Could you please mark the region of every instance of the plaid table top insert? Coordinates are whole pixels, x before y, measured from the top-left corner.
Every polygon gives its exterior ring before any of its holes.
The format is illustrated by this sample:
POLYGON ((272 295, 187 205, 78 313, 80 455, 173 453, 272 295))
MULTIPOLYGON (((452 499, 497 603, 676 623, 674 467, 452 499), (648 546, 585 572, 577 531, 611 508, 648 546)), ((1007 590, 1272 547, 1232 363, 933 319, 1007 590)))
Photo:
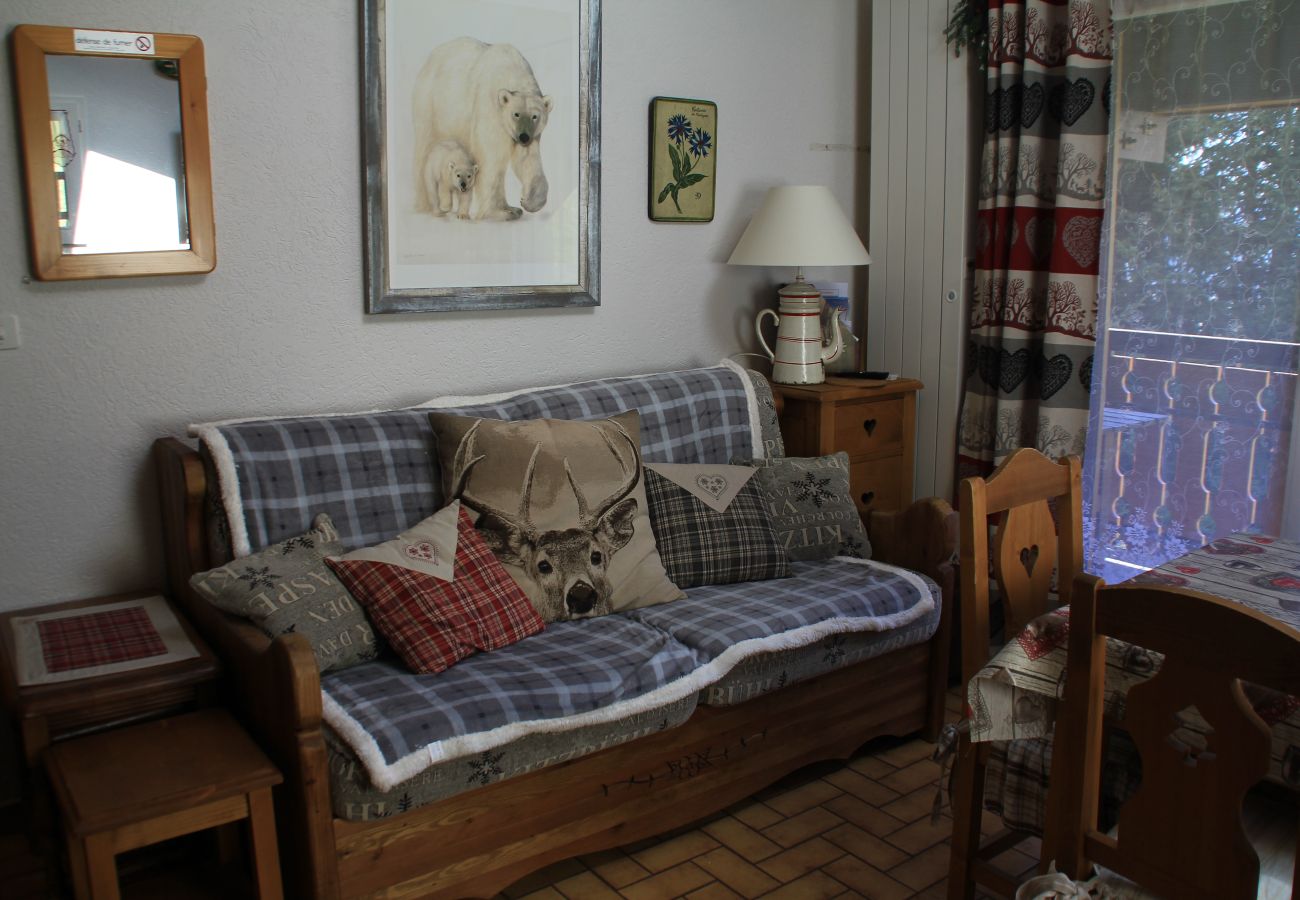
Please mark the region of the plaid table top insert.
POLYGON ((102 611, 94 611, 79 615, 39 622, 37 627, 42 645, 41 649, 47 670, 51 672, 63 672, 164 655, 167 651, 166 645, 144 609, 139 606, 102 611))

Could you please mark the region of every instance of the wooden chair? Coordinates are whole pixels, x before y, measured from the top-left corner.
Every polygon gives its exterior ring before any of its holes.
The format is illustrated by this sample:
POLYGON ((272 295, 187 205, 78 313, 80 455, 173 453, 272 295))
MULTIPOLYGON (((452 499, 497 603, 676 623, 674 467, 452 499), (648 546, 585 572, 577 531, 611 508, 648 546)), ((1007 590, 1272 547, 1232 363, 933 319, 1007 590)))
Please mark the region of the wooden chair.
POLYGON ((1065 698, 1057 720, 1056 749, 1062 766, 1053 768, 1061 803, 1056 847, 1044 846, 1044 856, 1055 854, 1058 868, 1075 879, 1086 877, 1090 859, 1160 896, 1210 900, 1255 899, 1260 863, 1242 825, 1242 802, 1248 789, 1268 774, 1271 733, 1246 698, 1240 680, 1300 696, 1300 631, 1238 604, 1195 591, 1157 586, 1107 586, 1093 575, 1079 575, 1074 585, 1065 698), (1110 636, 1166 655, 1156 676, 1128 690, 1122 726, 1130 733, 1143 759, 1141 787, 1120 809, 1115 838, 1097 830, 1098 790, 1101 772, 1106 637, 1110 636), (1180 714, 1193 705, 1212 729, 1204 743, 1179 730, 1180 714))
MULTIPOLYGON (((962 682, 965 686, 989 660, 989 515, 997 516, 991 556, 1004 616, 1004 632, 1009 640, 1034 619, 1059 604, 1069 603, 1069 588, 1082 563, 1082 535, 1081 465, 1078 457, 1065 457, 1055 463, 1033 448, 1015 450, 987 479, 967 478, 960 484, 960 588, 962 682), (1054 604, 1050 595, 1053 569, 1059 569, 1059 597, 1054 604), (1055 502, 1055 517, 1048 501, 1055 502)), ((992 743, 973 743, 962 733, 954 766, 952 851, 949 876, 949 897, 955 900, 973 897, 975 883, 1010 897, 1015 893, 1017 881, 988 862, 1028 835, 1014 831, 1003 832, 981 846, 980 840, 985 774, 992 743)))

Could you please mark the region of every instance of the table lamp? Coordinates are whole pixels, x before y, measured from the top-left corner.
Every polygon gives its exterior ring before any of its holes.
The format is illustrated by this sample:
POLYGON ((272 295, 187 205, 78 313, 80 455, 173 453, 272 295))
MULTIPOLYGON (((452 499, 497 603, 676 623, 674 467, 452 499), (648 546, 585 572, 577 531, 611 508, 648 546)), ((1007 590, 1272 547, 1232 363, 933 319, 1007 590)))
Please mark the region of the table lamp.
POLYGON ((801 186, 778 186, 770 189, 728 260, 728 264, 795 267, 795 281, 779 290, 778 313, 768 308, 759 313, 755 324, 758 339, 773 362, 773 381, 785 384, 815 384, 825 381, 824 365, 842 353, 842 335, 838 317, 833 318, 832 344, 824 346, 821 324, 822 295, 803 279, 802 266, 845 266, 870 264, 869 254, 828 188, 817 185, 801 186), (768 346, 760 327, 768 315, 778 320, 776 351, 768 346))

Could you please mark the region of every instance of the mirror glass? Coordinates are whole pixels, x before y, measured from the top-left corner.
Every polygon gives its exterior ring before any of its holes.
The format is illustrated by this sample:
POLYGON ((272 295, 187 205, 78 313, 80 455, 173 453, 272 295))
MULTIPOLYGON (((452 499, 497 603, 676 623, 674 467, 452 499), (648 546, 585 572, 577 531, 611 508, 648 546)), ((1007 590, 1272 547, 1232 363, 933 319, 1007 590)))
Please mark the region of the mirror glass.
POLYGON ((46 58, 54 178, 62 252, 68 255, 189 249, 178 70, 177 60, 48 54, 46 58))

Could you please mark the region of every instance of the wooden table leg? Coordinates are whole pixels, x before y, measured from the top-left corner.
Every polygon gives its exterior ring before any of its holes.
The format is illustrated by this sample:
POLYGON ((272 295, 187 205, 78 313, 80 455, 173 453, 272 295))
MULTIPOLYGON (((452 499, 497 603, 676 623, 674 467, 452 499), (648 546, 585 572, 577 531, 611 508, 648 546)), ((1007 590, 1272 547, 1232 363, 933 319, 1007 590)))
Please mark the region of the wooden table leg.
MULTIPOLYGON (((65 836, 71 878, 75 899, 80 900, 87 900, 90 896, 86 864, 86 855, 84 845, 79 837, 69 832, 65 836)), ((57 871, 55 879, 48 884, 58 884, 57 871)))
POLYGON ((120 900, 118 876, 112 832, 88 835, 84 840, 84 848, 86 871, 90 900, 120 900))
POLYGON ((248 793, 249 810, 250 850, 252 857, 257 894, 260 900, 282 900, 281 878, 271 788, 264 788, 248 793))

